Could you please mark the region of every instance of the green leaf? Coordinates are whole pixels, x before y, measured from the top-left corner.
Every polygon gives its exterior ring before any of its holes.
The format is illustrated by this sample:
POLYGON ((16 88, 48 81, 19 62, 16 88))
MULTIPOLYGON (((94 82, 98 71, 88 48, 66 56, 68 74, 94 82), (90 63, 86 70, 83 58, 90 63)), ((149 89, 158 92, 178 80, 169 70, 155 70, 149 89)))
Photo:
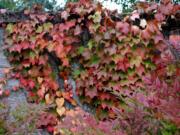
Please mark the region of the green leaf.
POLYGON ((93 57, 92 55, 91 62, 89 63, 94 64, 98 64, 100 60, 100 58, 98 56, 94 55, 93 57))
POLYGON ((94 15, 89 16, 89 19, 93 19, 93 22, 96 23, 100 23, 102 17, 101 16, 101 12, 97 11, 94 15))
POLYGON ((172 134, 165 130, 163 130, 162 133, 162 135, 172 135, 172 134))
POLYGON ((128 86, 129 85, 129 81, 127 80, 121 80, 120 83, 121 86, 128 86))
POLYGON ((127 73, 128 71, 128 75, 132 76, 135 72, 135 68, 128 68, 127 73))
POLYGON ((101 103, 101 101, 97 99, 94 99, 93 105, 96 107, 100 105, 101 103))
POLYGON ((82 54, 83 53, 85 48, 82 46, 78 48, 78 54, 82 54))
POLYGON ((135 56, 137 57, 132 57, 130 61, 130 65, 132 69, 133 68, 135 64, 136 67, 139 67, 142 61, 142 60, 141 56, 135 56))
POLYGON ((161 122, 162 126, 163 124, 162 134, 165 135, 172 135, 176 133, 177 129, 177 127, 172 123, 165 121, 161 122))
POLYGON ((35 52, 31 51, 30 50, 29 55, 30 57, 34 59, 35 55, 36 56, 35 52))
POLYGON ((100 26, 100 24, 94 24, 93 27, 94 31, 98 31, 97 30, 100 26))
POLYGON ((88 44, 88 48, 91 50, 95 43, 93 40, 89 40, 88 44))
POLYGON ((142 63, 144 64, 146 68, 149 68, 153 70, 157 67, 156 66, 151 60, 146 60, 142 63))
POLYGON ((43 27, 42 26, 38 26, 37 31, 36 29, 36 33, 41 33, 43 31, 43 27))
POLYGON ((170 77, 171 76, 176 72, 176 66, 173 64, 169 64, 171 65, 167 65, 167 73, 170 77))
POLYGON ((102 109, 100 113, 99 114, 99 118, 102 119, 109 117, 108 116, 108 112, 107 111, 102 109))
POLYGON ((121 71, 120 73, 119 71, 119 77, 120 75, 121 79, 126 79, 127 77, 127 73, 121 71))
POLYGON ((8 24, 6 28, 6 32, 9 34, 13 33, 14 26, 11 22, 10 24, 8 24))
POLYGON ((35 35, 31 35, 29 41, 30 41, 34 43, 36 40, 36 36, 35 35))
POLYGON ((45 31, 49 32, 52 27, 53 29, 53 24, 49 22, 48 23, 44 23, 43 25, 44 31, 45 31))
POLYGON ((73 75, 75 78, 79 76, 81 73, 81 71, 77 69, 78 70, 74 70, 73 75))

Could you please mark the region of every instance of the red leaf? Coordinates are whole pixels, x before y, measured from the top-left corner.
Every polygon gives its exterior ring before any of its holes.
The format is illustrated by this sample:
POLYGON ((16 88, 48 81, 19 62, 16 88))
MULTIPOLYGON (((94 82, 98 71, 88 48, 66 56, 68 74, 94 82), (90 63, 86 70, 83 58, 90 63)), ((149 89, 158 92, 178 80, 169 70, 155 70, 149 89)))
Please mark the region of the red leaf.
POLYGON ((135 19, 139 19, 140 17, 139 13, 138 12, 134 12, 134 14, 133 12, 130 18, 131 20, 135 21, 135 19))
POLYGON ((162 13, 159 13, 155 14, 156 21, 157 19, 160 23, 161 22, 165 19, 165 17, 162 13))
POLYGON ((105 100, 109 100, 110 98, 110 94, 104 93, 102 93, 99 95, 100 99, 105 100))
POLYGON ((128 34, 129 30, 130 30, 129 25, 129 24, 125 22, 126 23, 121 22, 117 22, 116 24, 116 28, 120 30, 120 32, 125 33, 123 34, 128 34))
POLYGON ((4 93, 5 96, 9 96, 10 94, 10 90, 5 90, 4 93))
POLYGON ((136 97, 137 100, 145 106, 148 107, 149 106, 147 97, 143 94, 141 93, 137 93, 135 97, 136 97))
POLYGON ((151 77, 147 76, 145 76, 144 78, 143 76, 143 81, 148 85, 152 85, 153 82, 152 81, 151 77))
POLYGON ((86 92, 86 96, 89 96, 91 99, 97 96, 97 90, 94 86, 94 88, 90 88, 85 90, 86 92))
POLYGON ((176 75, 179 76, 180 76, 180 68, 177 68, 176 71, 176 75))
POLYGON ((118 61, 117 65, 117 69, 120 70, 125 71, 130 67, 129 60, 127 58, 123 58, 125 59, 118 61))
POLYGON ((3 94, 3 90, 1 88, 0 90, 0 96, 4 95, 3 94))
POLYGON ((154 38, 155 44, 160 43, 158 42, 163 41, 163 36, 161 35, 156 35, 154 38))
POLYGON ((164 80, 162 84, 162 89, 164 93, 168 96, 168 86, 166 82, 164 80))
POLYGON ((167 50, 163 52, 162 51, 161 56, 162 60, 164 60, 166 62, 170 62, 174 60, 174 57, 170 50, 167 50))
POLYGON ((61 17, 66 20, 67 20, 68 16, 69 18, 69 13, 67 11, 63 11, 62 13, 61 11, 61 17))
POLYGON ((174 82, 173 87, 173 88, 176 92, 180 92, 180 80, 179 82, 177 78, 174 82))
POLYGON ((158 77, 157 77, 154 83, 154 86, 152 86, 156 89, 160 89, 161 87, 161 82, 158 77))
POLYGON ((46 79, 46 81, 48 84, 49 88, 51 88, 53 90, 57 90, 59 88, 58 84, 54 81, 50 79, 46 79))
POLYGON ((140 30, 138 26, 133 25, 131 28, 131 31, 134 36, 138 35, 140 32, 140 30))
POLYGON ((64 30, 68 30, 72 27, 75 26, 76 21, 74 20, 70 20, 72 21, 69 21, 64 24, 60 24, 59 27, 59 29, 62 33, 64 30))
POLYGON ((32 90, 35 86, 35 84, 33 80, 30 80, 28 81, 28 85, 32 90))
POLYGON ((20 84, 24 86, 25 88, 28 84, 28 81, 26 79, 22 78, 20 78, 20 84))
POLYGON ((142 76, 143 73, 145 73, 145 70, 143 66, 141 65, 138 67, 136 67, 137 74, 140 76, 142 76))
POLYGON ((82 31, 80 26, 78 24, 75 28, 74 33, 74 35, 79 35, 81 32, 82 31))
POLYGON ((147 40, 151 39, 151 35, 148 30, 147 28, 144 30, 142 30, 141 35, 142 38, 146 40, 147 40))
POLYGON ((23 49, 28 49, 30 46, 29 42, 25 41, 23 41, 20 43, 20 47, 21 45, 23 49))
POLYGON ((69 62, 68 58, 63 58, 61 59, 63 63, 63 66, 69 66, 69 62))
POLYGON ((47 89, 44 85, 40 85, 42 86, 38 89, 37 94, 40 98, 44 98, 45 92, 46 94, 47 89))
POLYGON ((55 49, 56 55, 60 58, 65 57, 61 54, 63 54, 64 48, 62 44, 60 44, 56 46, 55 49))
POLYGON ((165 15, 169 15, 173 10, 173 5, 170 1, 169 3, 164 5, 160 5, 159 8, 160 12, 164 14, 165 15))
POLYGON ((48 132, 52 133, 54 131, 54 127, 52 126, 48 126, 47 128, 48 132))

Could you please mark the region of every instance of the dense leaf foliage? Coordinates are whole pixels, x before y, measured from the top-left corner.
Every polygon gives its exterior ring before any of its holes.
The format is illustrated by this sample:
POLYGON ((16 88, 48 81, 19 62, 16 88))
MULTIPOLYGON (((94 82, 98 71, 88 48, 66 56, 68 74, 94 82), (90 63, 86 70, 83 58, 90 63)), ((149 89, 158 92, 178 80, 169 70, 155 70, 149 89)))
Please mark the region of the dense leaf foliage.
MULTIPOLYGON (((73 90, 74 86, 67 80, 72 76, 76 83, 75 87, 76 93, 83 103, 91 104, 96 110, 97 117, 102 120, 112 119, 111 123, 108 122, 96 123, 92 116, 91 119, 95 124, 88 123, 89 127, 93 129, 95 125, 100 129, 99 133, 115 134, 122 133, 126 134, 152 132, 153 126, 153 121, 160 126, 156 126, 157 132, 163 127, 162 120, 173 121, 178 127, 180 123, 179 113, 180 109, 179 99, 180 85, 180 66, 178 61, 176 61, 161 31, 161 25, 165 22, 167 17, 173 16, 180 7, 172 4, 169 0, 162 1, 161 4, 151 3, 146 3, 141 7, 147 17, 142 19, 139 10, 134 11, 133 13, 121 19, 117 13, 102 8, 101 4, 95 4, 87 0, 81 0, 80 2, 74 3, 68 3, 64 11, 58 13, 53 17, 46 13, 37 13, 25 9, 24 13, 28 15, 31 19, 22 22, 18 22, 14 24, 10 23, 5 25, 6 32, 5 39, 6 46, 10 46, 7 51, 9 60, 14 67, 14 72, 13 76, 19 79, 22 87, 28 91, 29 95, 29 101, 34 102, 39 102, 44 101, 48 104, 56 103, 56 110, 60 117, 68 113, 64 105, 66 101, 70 103, 74 106, 79 103, 73 97, 73 90), (112 125, 117 122, 120 127, 118 132, 114 131, 112 125), (62 86, 58 83, 56 75, 64 80, 62 86), (52 63, 55 60, 58 70, 54 70, 52 63), (135 20, 140 20, 140 25, 134 25, 135 20), (51 54, 54 59, 50 59, 49 54, 51 54), (148 16, 153 16, 149 20, 148 16), (147 121, 143 120, 147 116, 147 121), (109 130, 105 131, 106 126, 109 130), (57 18, 62 21, 56 21, 57 18)), ((83 126, 88 126, 79 124, 77 128, 72 129, 72 131, 82 131, 83 126)), ((167 132, 165 128, 161 132, 167 132)), ((173 130, 171 134, 176 133, 173 130)))

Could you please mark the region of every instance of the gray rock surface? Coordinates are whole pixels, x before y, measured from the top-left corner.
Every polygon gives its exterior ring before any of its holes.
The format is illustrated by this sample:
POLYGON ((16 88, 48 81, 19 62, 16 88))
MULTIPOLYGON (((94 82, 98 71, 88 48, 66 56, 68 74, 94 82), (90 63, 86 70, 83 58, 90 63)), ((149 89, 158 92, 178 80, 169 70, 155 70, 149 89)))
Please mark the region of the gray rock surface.
MULTIPOLYGON (((0 51, 0 78, 3 78, 4 76, 3 70, 10 67, 10 65, 6 57, 7 56, 5 56, 3 51, 0 51)), ((7 81, 7 86, 6 84, 5 89, 9 89, 13 88, 13 87, 18 85, 19 84, 18 80, 12 79, 11 79, 7 81)), ((3 33, 4 33, 3 29, 0 29, 0 47, 4 46, 3 45, 3 33)))

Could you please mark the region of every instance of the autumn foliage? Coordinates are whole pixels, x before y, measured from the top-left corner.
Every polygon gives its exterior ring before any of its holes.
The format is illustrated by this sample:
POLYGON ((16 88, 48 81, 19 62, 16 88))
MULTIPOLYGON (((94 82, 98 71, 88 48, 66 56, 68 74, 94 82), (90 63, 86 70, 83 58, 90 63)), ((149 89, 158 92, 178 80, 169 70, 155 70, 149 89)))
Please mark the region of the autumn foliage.
MULTIPOLYGON (((5 25, 6 34, 5 35, 5 46, 11 46, 7 49, 9 61, 13 64, 14 72, 12 76, 19 79, 22 87, 28 91, 28 100, 37 103, 43 101, 47 104, 56 104, 55 110, 60 117, 67 115, 64 122, 72 121, 75 116, 80 114, 72 111, 71 114, 64 104, 67 102, 74 106, 78 106, 77 102, 73 97, 72 84, 68 83, 69 77, 76 81, 75 88, 76 92, 82 104, 88 104, 95 108, 96 115, 101 121, 98 123, 94 117, 82 115, 78 117, 86 122, 84 125, 75 117, 76 124, 65 124, 67 129, 72 132, 81 131, 87 134, 95 134, 99 133, 120 135, 118 134, 140 134, 149 133, 166 132, 164 121, 173 122, 178 128, 180 125, 180 119, 179 115, 180 109, 180 66, 170 49, 168 44, 163 35, 161 27, 168 17, 175 15, 176 11, 180 9, 179 5, 174 5, 168 0, 162 0, 161 4, 153 3, 143 3, 140 7, 146 17, 142 18, 142 13, 137 9, 129 15, 123 17, 116 12, 105 9, 99 4, 83 0, 78 1, 80 2, 67 4, 65 10, 58 12, 53 16, 47 13, 31 11, 23 11, 30 19, 15 23, 9 23, 5 25), (55 61, 57 70, 54 69, 51 61, 55 61), (64 82, 60 85, 57 78, 61 78, 64 82), (84 126, 93 129, 91 133, 89 129, 85 130, 84 126), (137 20, 140 20, 140 25, 133 23, 137 20), (54 58, 49 57, 50 53, 54 58), (117 124, 117 127, 110 127, 117 124), (109 128, 106 132, 105 127, 109 128)), ((58 130, 64 128, 62 124, 57 124, 58 130)), ((48 127, 52 130, 57 129, 48 127)), ((171 133, 175 133, 174 129, 171 133)))

